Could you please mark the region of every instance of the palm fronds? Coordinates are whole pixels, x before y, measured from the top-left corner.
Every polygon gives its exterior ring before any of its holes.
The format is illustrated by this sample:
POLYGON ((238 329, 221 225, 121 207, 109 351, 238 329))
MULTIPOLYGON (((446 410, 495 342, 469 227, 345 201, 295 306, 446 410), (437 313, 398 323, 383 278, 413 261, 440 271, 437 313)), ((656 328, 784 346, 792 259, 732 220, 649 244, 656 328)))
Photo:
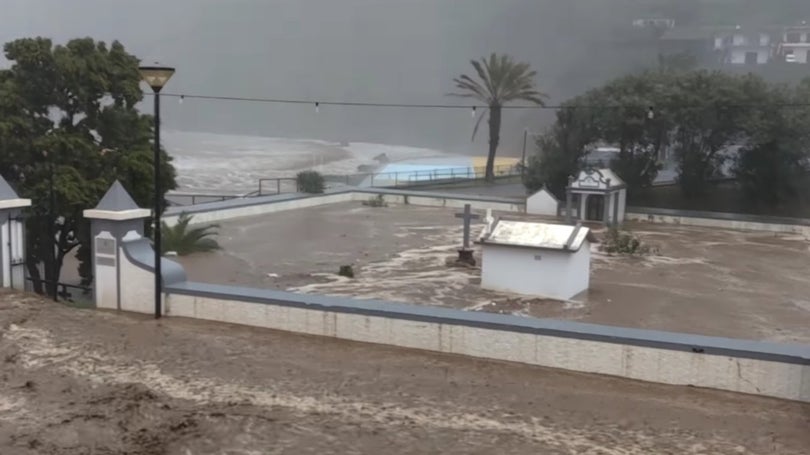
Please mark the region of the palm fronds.
POLYGON ((189 227, 193 217, 183 212, 179 217, 177 224, 171 227, 162 222, 162 254, 172 251, 181 256, 199 252, 208 252, 220 249, 218 242, 211 237, 218 235, 219 225, 215 224, 197 227, 189 227))

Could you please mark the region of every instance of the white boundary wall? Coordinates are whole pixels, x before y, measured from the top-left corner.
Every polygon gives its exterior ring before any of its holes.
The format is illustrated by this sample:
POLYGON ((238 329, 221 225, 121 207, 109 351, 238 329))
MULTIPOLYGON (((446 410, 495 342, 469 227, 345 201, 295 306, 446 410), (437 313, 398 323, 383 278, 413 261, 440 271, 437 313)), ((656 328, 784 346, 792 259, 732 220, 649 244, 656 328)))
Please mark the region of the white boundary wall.
MULTIPOLYGON (((488 208, 498 211, 519 212, 524 211, 523 204, 516 203, 470 199, 460 197, 431 195, 427 193, 422 194, 418 193, 414 194, 363 192, 358 191, 314 196, 292 198, 284 200, 269 200, 265 203, 259 202, 255 204, 229 207, 225 204, 218 203, 209 210, 203 210, 205 204, 190 207, 189 214, 193 216, 193 224, 210 223, 237 218, 254 216, 344 202, 359 201, 368 201, 382 195, 385 202, 392 204, 408 204, 420 206, 462 208, 469 203, 473 209, 484 210, 488 208)), ((179 213, 165 214, 162 220, 169 226, 176 225, 179 213)))
POLYGON ((594 373, 665 384, 697 386, 806 402, 810 402, 810 365, 806 365, 707 354, 510 331, 340 312, 176 294, 166 296, 167 315, 231 323, 334 338, 521 363, 588 373, 594 373))
POLYGON ((735 230, 768 232, 798 234, 810 239, 810 226, 797 224, 784 224, 753 221, 708 218, 702 217, 668 215, 647 213, 627 212, 626 216, 626 220, 633 221, 655 223, 717 228, 735 230))

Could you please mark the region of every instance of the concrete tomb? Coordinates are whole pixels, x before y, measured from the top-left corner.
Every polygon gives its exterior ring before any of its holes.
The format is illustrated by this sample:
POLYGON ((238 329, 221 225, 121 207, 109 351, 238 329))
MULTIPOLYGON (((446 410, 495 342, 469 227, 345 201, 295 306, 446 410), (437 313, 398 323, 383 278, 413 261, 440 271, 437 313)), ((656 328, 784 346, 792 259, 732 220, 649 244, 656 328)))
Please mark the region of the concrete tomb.
POLYGON ((576 226, 496 219, 493 223, 489 224, 478 242, 482 247, 482 287, 488 289, 562 300, 568 300, 589 288, 590 258, 590 243, 588 239, 589 229, 578 224, 576 226))
POLYGON ((535 215, 558 216, 559 202, 547 188, 543 187, 538 191, 527 197, 526 204, 526 213, 529 214, 535 215))

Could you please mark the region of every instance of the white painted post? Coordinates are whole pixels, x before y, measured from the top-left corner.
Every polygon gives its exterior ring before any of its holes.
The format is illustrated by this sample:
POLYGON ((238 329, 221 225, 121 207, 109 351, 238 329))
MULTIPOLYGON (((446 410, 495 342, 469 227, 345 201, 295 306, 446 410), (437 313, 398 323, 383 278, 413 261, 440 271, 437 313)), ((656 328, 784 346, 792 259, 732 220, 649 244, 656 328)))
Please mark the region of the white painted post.
POLYGON ((151 211, 139 208, 120 183, 116 181, 101 200, 95 209, 84 210, 84 217, 91 220, 92 262, 94 281, 94 300, 97 308, 122 309, 122 274, 121 265, 123 260, 122 245, 125 236, 133 232, 138 235, 143 236, 144 225, 143 220, 151 217, 151 211))

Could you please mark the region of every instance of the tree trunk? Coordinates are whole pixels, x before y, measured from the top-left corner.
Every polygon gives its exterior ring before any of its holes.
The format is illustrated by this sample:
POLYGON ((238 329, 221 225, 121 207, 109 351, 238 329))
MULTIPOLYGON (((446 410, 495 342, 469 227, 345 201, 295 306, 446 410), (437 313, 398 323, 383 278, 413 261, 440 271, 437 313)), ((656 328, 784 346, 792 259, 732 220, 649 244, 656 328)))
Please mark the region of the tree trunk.
POLYGON ((485 177, 486 181, 491 182, 495 181, 494 167, 495 159, 499 140, 501 124, 501 105, 491 105, 489 115, 489 151, 487 159, 485 177))
POLYGON ((47 219, 41 216, 33 216, 28 219, 28 231, 26 237, 26 267, 28 271, 28 275, 31 280, 34 292, 50 296, 54 295, 58 278, 56 247, 53 240, 49 240, 49 236, 52 232, 48 232, 47 219))

